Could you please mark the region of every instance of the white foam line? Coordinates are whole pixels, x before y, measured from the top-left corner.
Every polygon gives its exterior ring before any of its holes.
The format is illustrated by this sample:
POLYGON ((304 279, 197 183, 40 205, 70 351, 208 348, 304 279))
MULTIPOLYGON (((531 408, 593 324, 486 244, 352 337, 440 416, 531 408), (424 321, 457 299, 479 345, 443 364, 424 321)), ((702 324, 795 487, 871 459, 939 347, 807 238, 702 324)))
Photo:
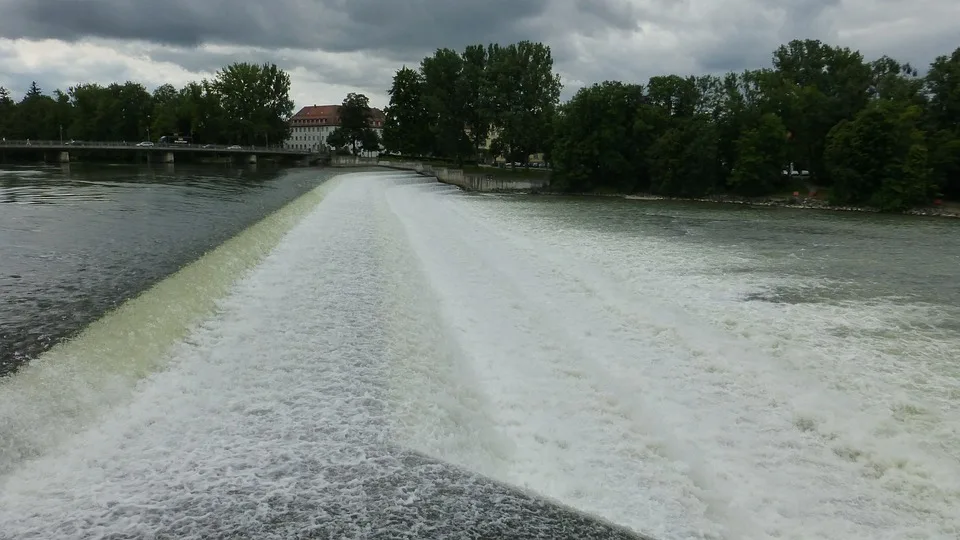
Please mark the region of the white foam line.
MULTIPOLYGON (((886 534, 944 538, 958 530, 960 499, 956 462, 938 458, 938 449, 916 444, 882 447, 882 454, 864 463, 815 431, 820 415, 837 418, 859 409, 858 396, 842 394, 819 384, 819 377, 778 365, 778 360, 744 340, 704 324, 687 304, 670 305, 665 298, 685 298, 683 289, 644 287, 639 295, 611 279, 603 267, 619 268, 617 257, 598 257, 601 268, 584 262, 576 242, 564 242, 563 253, 550 248, 552 236, 531 234, 522 221, 505 228, 499 212, 492 220, 480 213, 489 206, 465 204, 450 206, 461 222, 482 229, 493 237, 471 240, 477 246, 497 246, 498 257, 511 263, 502 265, 527 290, 542 294, 543 301, 555 304, 556 313, 577 312, 577 324, 568 328, 569 335, 580 336, 618 379, 609 388, 644 380, 657 381, 652 393, 664 418, 685 443, 686 450, 668 449, 676 459, 696 464, 712 478, 726 478, 715 495, 754 515, 753 521, 771 536, 794 534, 806 538, 875 538, 886 534), (627 353, 635 341, 654 345, 670 354, 660 362, 627 353), (608 317, 626 326, 609 332, 615 325, 601 322, 608 317), (932 471, 954 472, 934 480, 932 471)), ((645 252, 649 267, 656 268, 658 252, 645 252)), ((855 430, 853 437, 869 435, 855 430)))
MULTIPOLYGON (((495 252, 500 245, 483 246, 492 239, 478 230, 474 221, 456 219, 446 201, 434 201, 416 189, 400 189, 389 192, 391 207, 398 214, 442 304, 444 317, 457 334, 462 350, 469 352, 480 388, 494 407, 489 413, 513 443, 508 470, 493 472, 506 482, 515 483, 660 538, 698 538, 719 536, 721 530, 703 515, 709 511, 696 495, 700 490, 690 479, 682 464, 664 459, 655 448, 664 435, 643 433, 606 379, 597 379, 598 364, 554 323, 550 311, 563 308, 529 294, 528 281, 518 282, 514 274, 502 271, 517 261, 502 258, 492 261, 485 247, 495 252)), ((450 453, 439 456, 471 466, 468 456, 450 453)), ((566 313, 580 322, 580 314, 566 313)), ((532 285, 543 289, 545 283, 532 285)))
POLYGON ((362 509, 365 492, 350 488, 352 479, 334 477, 338 467, 362 463, 377 470, 361 443, 374 443, 387 437, 383 391, 383 326, 379 311, 383 272, 370 248, 376 231, 362 209, 369 207, 377 180, 363 175, 343 175, 337 187, 221 302, 218 316, 207 321, 174 350, 169 369, 147 378, 130 406, 115 410, 100 424, 75 437, 63 450, 40 457, 5 478, 0 498, 0 535, 21 539, 124 535, 196 538, 230 531, 267 538, 297 533, 288 526, 309 527, 341 506, 362 509), (294 503, 309 515, 291 514, 294 503), (196 529, 202 524, 217 526, 216 530, 196 529), (215 511, 219 519, 204 518, 215 511))
POLYGON ((76 337, 58 345, 20 369, 15 375, 0 379, 0 476, 23 460, 37 456, 88 425, 104 412, 127 401, 137 381, 163 367, 166 361, 165 351, 187 335, 191 327, 214 310, 217 300, 226 294, 234 281, 263 259, 304 214, 317 205, 330 186, 325 184, 290 203, 116 309, 88 326, 76 337))

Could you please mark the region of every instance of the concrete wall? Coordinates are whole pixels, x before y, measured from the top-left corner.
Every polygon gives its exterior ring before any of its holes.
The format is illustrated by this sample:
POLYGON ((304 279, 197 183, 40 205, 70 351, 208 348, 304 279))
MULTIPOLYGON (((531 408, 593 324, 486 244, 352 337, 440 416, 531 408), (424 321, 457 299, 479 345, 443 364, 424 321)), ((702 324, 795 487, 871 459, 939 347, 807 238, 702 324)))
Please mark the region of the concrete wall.
POLYGON ((464 173, 463 169, 441 168, 419 162, 404 162, 381 160, 378 165, 403 170, 410 170, 426 176, 433 176, 441 182, 457 186, 465 190, 486 192, 497 191, 526 191, 547 187, 549 183, 549 178, 511 179, 498 178, 492 175, 464 173))
POLYGON ((467 173, 461 169, 437 167, 420 162, 408 161, 396 161, 354 156, 331 156, 331 167, 347 167, 380 166, 396 169, 412 171, 425 176, 436 177, 440 182, 458 186, 462 189, 470 191, 493 192, 526 191, 549 187, 549 179, 545 177, 532 177, 528 179, 512 179, 498 178, 493 175, 467 173))
POLYGON ((378 163, 378 158, 374 157, 348 156, 334 155, 331 158, 331 166, 336 167, 368 166, 376 166, 378 163))

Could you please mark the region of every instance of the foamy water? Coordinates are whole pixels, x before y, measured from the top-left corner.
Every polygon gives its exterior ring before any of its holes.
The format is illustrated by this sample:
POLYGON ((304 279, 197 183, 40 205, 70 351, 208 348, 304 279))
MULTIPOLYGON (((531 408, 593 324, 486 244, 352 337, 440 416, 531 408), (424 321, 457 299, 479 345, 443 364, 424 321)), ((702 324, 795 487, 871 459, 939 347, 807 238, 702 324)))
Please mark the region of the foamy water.
MULTIPOLYGON (((222 527, 258 537, 316 531, 349 509, 373 508, 376 498, 356 475, 397 478, 403 468, 383 448, 413 449, 663 539, 700 538, 956 538, 960 530, 960 415, 956 336, 922 323, 931 308, 911 303, 777 303, 749 299, 777 287, 818 287, 810 279, 728 270, 756 264, 751 250, 573 228, 493 198, 464 196, 451 188, 409 176, 356 174, 340 176, 330 190, 250 273, 236 281, 213 313, 167 348, 156 348, 156 370, 121 402, 101 403, 98 418, 73 435, 45 436, 30 456, 3 456, 11 471, 0 479, 0 537, 29 538, 166 534, 202 537, 215 512, 222 527)), ((354 538, 371 532, 345 527, 339 535, 354 538)))

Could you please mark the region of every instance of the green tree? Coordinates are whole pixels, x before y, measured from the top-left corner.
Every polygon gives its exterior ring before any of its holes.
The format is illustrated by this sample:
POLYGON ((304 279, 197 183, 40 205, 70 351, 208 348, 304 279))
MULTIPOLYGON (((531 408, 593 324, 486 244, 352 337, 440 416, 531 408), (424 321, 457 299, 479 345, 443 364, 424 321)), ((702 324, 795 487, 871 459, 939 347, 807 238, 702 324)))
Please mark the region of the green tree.
POLYGON ((345 131, 338 128, 332 131, 326 138, 326 144, 335 150, 340 150, 346 147, 350 142, 347 137, 345 131))
POLYGON ((553 154, 554 174, 552 182, 557 189, 576 192, 598 191, 632 192, 649 188, 649 179, 643 141, 649 142, 653 127, 644 119, 643 109, 645 101, 644 89, 639 85, 607 81, 579 90, 569 103, 562 106, 556 120, 553 154))
POLYGON ((463 86, 460 80, 463 69, 463 59, 457 52, 450 49, 438 49, 433 56, 424 58, 420 67, 424 82, 424 94, 423 101, 427 111, 429 127, 432 134, 431 150, 434 155, 456 160, 458 164, 462 164, 464 160, 471 152, 471 141, 466 132, 468 111, 462 91, 463 86))
POLYGON ((756 123, 743 131, 736 141, 736 160, 728 182, 730 189, 735 193, 748 196, 757 196, 772 192, 780 185, 781 172, 786 161, 786 129, 779 117, 771 112, 761 116, 756 123))
POLYGON ((924 82, 925 88, 930 97, 928 116, 934 130, 946 130, 955 131, 960 129, 960 46, 950 56, 945 55, 937 57, 931 64, 924 82))
POLYGON ((834 202, 842 204, 869 204, 887 211, 898 211, 927 202, 935 189, 928 161, 928 153, 922 132, 919 128, 923 112, 919 106, 884 100, 872 103, 850 120, 841 121, 829 134, 826 147, 826 163, 834 184, 832 195, 834 202))
POLYGON ((655 76, 650 79, 647 86, 647 94, 651 105, 660 107, 670 116, 689 117, 693 116, 701 99, 695 77, 684 78, 674 75, 669 76, 655 76))
POLYGON ((383 131, 383 144, 388 152, 398 152, 404 155, 413 156, 429 153, 433 146, 427 111, 424 102, 425 81, 420 71, 402 67, 394 76, 392 85, 389 91, 390 99, 383 131))
POLYGON ((242 62, 232 64, 221 69, 210 84, 210 89, 219 96, 219 105, 223 110, 223 116, 232 141, 248 144, 276 144, 288 138, 289 126, 287 119, 293 114, 293 103, 289 96, 290 86, 290 76, 273 64, 254 64, 242 62))
POLYGON ((488 67, 489 94, 492 122, 496 134, 495 141, 508 161, 527 162, 529 155, 546 150, 547 143, 551 140, 550 126, 558 105, 561 88, 560 77, 553 72, 553 62, 550 47, 540 43, 523 41, 504 47, 493 45, 488 48, 488 67))
POLYGON ((17 105, 14 116, 15 120, 14 135, 19 138, 30 139, 54 140, 59 138, 59 125, 56 121, 56 103, 51 97, 43 94, 36 82, 32 82, 25 96, 17 105))
POLYGON ((960 198, 960 47, 951 54, 939 56, 932 62, 924 80, 924 89, 929 98, 926 124, 930 133, 928 138, 929 154, 933 177, 946 197, 960 198))
POLYGON ((655 193, 668 196, 697 197, 706 195, 716 190, 719 178, 717 139, 716 127, 705 115, 699 115, 674 122, 672 127, 663 132, 647 150, 647 155, 652 179, 651 190, 655 193))
POLYGON ((5 88, 0 85, 0 137, 14 139, 16 121, 15 116, 16 110, 14 101, 11 97, 10 92, 5 88))
POLYGON ((163 84, 155 89, 152 95, 153 109, 146 120, 151 132, 151 138, 157 138, 161 136, 185 134, 190 132, 188 123, 185 127, 181 121, 182 107, 179 91, 171 84, 163 84))
POLYGON ((353 153, 357 154, 362 149, 368 151, 379 149, 379 138, 371 126, 372 114, 368 97, 363 94, 355 93, 349 93, 343 101, 339 109, 340 126, 327 137, 327 144, 333 147, 338 148, 349 145, 353 153))
POLYGON ((493 120, 493 109, 490 97, 490 85, 487 67, 488 61, 486 48, 481 45, 472 45, 467 47, 462 54, 461 75, 458 79, 457 93, 463 107, 463 117, 466 127, 467 135, 470 141, 473 154, 478 155, 488 138, 493 120))
POLYGON ((795 40, 775 50, 773 57, 773 67, 784 83, 781 88, 790 90, 786 95, 794 97, 792 107, 780 113, 787 127, 795 135, 792 142, 794 155, 801 164, 808 167, 815 177, 828 182, 830 177, 825 171, 824 152, 827 134, 838 122, 853 117, 867 104, 873 75, 870 66, 865 63, 861 54, 848 48, 831 47, 818 40, 795 40))
POLYGON ((382 143, 381 138, 375 130, 371 129, 367 129, 362 132, 360 140, 361 149, 365 152, 371 152, 369 153, 379 152, 382 143))
POLYGON ((882 99, 907 102, 918 105, 924 106, 926 102, 922 93, 924 80, 918 76, 918 71, 908 63, 902 64, 894 59, 887 56, 883 56, 869 64, 872 72, 872 79, 870 87, 870 95, 877 99, 882 99))

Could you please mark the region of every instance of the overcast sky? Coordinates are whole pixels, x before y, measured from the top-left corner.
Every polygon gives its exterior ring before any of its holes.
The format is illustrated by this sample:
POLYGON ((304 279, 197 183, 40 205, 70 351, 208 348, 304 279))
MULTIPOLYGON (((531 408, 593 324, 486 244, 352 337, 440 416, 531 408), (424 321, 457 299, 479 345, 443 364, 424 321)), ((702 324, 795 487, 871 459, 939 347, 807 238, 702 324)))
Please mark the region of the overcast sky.
POLYGON ((861 50, 870 59, 886 54, 924 68, 936 56, 960 47, 960 0, 271 0, 0 0, 0 83, 19 97, 33 79, 47 92, 82 82, 142 81, 150 90, 166 81, 178 85, 201 78, 234 61, 274 62, 292 75, 292 94, 297 106, 339 102, 350 90, 366 93, 375 106, 385 106, 392 75, 403 64, 414 65, 439 46, 460 49, 471 43, 508 43, 526 39, 551 45, 556 69, 564 81, 564 100, 581 86, 606 79, 644 81, 652 75, 713 73, 769 66, 771 53, 778 45, 795 38, 815 38, 861 50))

